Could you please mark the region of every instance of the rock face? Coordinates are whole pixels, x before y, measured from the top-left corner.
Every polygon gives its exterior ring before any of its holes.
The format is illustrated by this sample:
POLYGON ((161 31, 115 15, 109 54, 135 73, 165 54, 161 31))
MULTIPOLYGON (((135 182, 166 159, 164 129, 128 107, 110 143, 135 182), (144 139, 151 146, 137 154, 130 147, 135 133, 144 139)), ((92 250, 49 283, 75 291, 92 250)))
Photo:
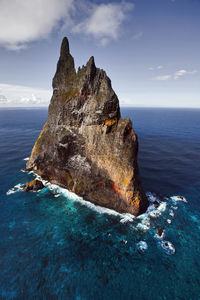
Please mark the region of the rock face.
POLYGON ((68 189, 83 197, 85 199, 102 206, 114 209, 120 212, 127 212, 137 215, 145 211, 147 207, 148 202, 138 179, 138 170, 137 161, 138 143, 136 134, 134 133, 130 119, 122 119, 120 115, 119 101, 111 86, 111 82, 104 70, 96 68, 93 56, 90 58, 86 65, 76 71, 74 65, 74 60, 69 51, 68 39, 64 37, 61 47, 59 60, 57 66, 57 70, 53 80, 53 94, 49 108, 48 115, 48 119, 43 128, 35 144, 28 162, 27 163, 27 170, 32 170, 43 178, 68 189))

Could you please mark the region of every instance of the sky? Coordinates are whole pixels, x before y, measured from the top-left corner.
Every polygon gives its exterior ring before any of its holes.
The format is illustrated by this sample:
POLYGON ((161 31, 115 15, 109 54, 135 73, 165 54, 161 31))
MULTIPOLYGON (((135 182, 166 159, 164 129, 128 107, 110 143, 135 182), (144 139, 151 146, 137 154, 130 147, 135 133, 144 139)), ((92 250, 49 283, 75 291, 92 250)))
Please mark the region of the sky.
POLYGON ((72 0, 0 0, 0 107, 29 107, 48 106, 52 93, 52 79, 56 69, 62 37, 67 36, 70 44, 70 51, 75 60, 75 67, 84 66, 92 54, 95 58, 96 66, 104 69, 111 79, 113 88, 118 96, 121 106, 146 107, 183 107, 200 108, 200 0, 136 0, 132 1, 72 0))

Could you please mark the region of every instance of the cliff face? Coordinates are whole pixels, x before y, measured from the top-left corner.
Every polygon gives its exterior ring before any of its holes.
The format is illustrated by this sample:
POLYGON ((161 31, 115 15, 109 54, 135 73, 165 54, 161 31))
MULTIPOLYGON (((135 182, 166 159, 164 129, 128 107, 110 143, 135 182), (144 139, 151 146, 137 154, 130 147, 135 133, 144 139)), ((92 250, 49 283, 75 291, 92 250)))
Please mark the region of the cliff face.
POLYGON ((90 58, 86 65, 76 72, 74 66, 74 61, 69 51, 69 46, 67 38, 64 38, 62 44, 56 73, 53 79, 53 94, 49 108, 48 119, 43 128, 41 133, 36 142, 29 160, 27 163, 27 170, 31 170, 53 183, 57 184, 70 190, 81 196, 85 199, 102 206, 114 209, 120 212, 129 212, 135 215, 138 215, 146 210, 148 203, 147 199, 141 187, 138 177, 137 157, 138 145, 137 137, 133 130, 130 119, 122 119, 120 115, 119 101, 111 86, 111 81, 103 70, 96 68, 93 57, 90 58))

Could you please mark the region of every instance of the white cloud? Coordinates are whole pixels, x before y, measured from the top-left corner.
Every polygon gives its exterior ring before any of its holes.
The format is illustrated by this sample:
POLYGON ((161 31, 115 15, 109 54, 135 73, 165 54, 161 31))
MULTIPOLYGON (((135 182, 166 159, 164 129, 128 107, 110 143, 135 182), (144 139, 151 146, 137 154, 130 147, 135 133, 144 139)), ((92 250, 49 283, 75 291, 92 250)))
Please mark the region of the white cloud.
POLYGON ((49 104, 52 92, 50 90, 46 90, 38 89, 30 87, 15 85, 8 84, 4 84, 0 83, 0 90, 2 93, 2 95, 0 95, 0 105, 7 106, 46 106, 49 104))
POLYGON ((149 67, 148 70, 152 71, 156 70, 160 70, 164 68, 162 65, 157 65, 159 66, 149 67))
POLYGON ((162 76, 158 76, 153 79, 155 80, 162 81, 166 81, 171 79, 171 75, 160 75, 162 76))
POLYGON ((175 80, 178 79, 183 76, 187 74, 187 71, 185 70, 181 70, 176 72, 175 71, 174 78, 175 80))
POLYGON ((184 76, 187 75, 191 75, 197 73, 197 71, 196 70, 192 71, 187 71, 183 69, 184 70, 180 70, 176 72, 175 71, 174 78, 175 80, 179 79, 179 78, 184 76))
MULTIPOLYGON (((119 36, 121 25, 127 17, 127 13, 134 8, 134 4, 123 1, 120 3, 92 4, 92 2, 85 0, 23 0, 0 0, 0 27, 5 29, 0 31, 0 45, 10 50, 18 50, 26 48, 29 43, 41 39, 47 38, 56 28, 59 30, 70 30, 75 33, 80 33, 85 35, 89 35, 99 40, 102 45, 106 45, 110 39, 116 40, 119 36), (82 22, 79 21, 81 17, 82 22)), ((138 39, 143 34, 139 32, 136 38, 138 39)))
MULTIPOLYGON (((176 80, 177 80, 182 77, 186 75, 192 75, 197 73, 197 71, 196 70, 192 71, 188 71, 183 69, 178 71, 177 71, 173 74, 172 75, 168 74, 169 75, 163 75, 157 76, 152 79, 160 81, 166 81, 171 79, 176 80)), ((162 66, 158 66, 157 69, 159 70, 163 68, 162 66)), ((150 68, 148 69, 150 70, 154 70, 156 69, 150 68)))
POLYGON ((126 18, 128 12, 134 8, 134 4, 123 2, 119 3, 114 3, 95 5, 89 12, 89 16, 84 20, 78 24, 73 28, 73 32, 85 34, 93 37, 99 40, 102 45, 104 45, 108 43, 110 39, 113 40, 117 40, 119 36, 120 28, 121 25, 126 18))
POLYGON ((8 103, 8 100, 5 95, 0 95, 0 104, 4 104, 8 103))
POLYGON ((74 0, 15 0, 0 0, 0 45, 1 45, 11 50, 18 50, 26 47, 27 43, 35 40, 48 37, 59 21, 64 19, 66 23, 68 19, 71 20, 69 15, 72 8, 73 10, 73 4, 74 0))
POLYGON ((18 103, 21 104, 32 105, 36 106, 34 105, 39 105, 46 104, 46 101, 41 99, 42 98, 34 95, 36 94, 31 94, 31 96, 27 97, 22 97, 20 98, 18 103))

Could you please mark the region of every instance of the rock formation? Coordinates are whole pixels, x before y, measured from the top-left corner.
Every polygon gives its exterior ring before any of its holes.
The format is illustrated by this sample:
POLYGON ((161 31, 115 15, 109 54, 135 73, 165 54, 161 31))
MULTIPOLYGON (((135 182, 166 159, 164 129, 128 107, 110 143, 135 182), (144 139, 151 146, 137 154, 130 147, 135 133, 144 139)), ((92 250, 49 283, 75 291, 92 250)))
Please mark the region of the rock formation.
POLYGON ((37 191, 43 189, 44 187, 43 183, 39 180, 35 179, 34 180, 30 182, 25 185, 24 185, 21 187, 25 190, 24 191, 28 192, 29 191, 37 191))
POLYGON ((138 144, 137 137, 132 127, 132 124, 129 118, 122 119, 120 115, 119 101, 111 86, 111 82, 104 70, 95 67, 94 57, 90 58, 86 65, 76 71, 74 65, 74 60, 69 51, 69 46, 67 38, 64 38, 61 45, 60 56, 57 66, 57 70, 53 80, 53 95, 49 107, 48 118, 35 144, 26 168, 32 170, 43 178, 49 181, 67 189, 98 205, 114 209, 120 212, 127 212, 137 215, 144 212, 147 208, 148 202, 139 181, 137 161, 138 144))

